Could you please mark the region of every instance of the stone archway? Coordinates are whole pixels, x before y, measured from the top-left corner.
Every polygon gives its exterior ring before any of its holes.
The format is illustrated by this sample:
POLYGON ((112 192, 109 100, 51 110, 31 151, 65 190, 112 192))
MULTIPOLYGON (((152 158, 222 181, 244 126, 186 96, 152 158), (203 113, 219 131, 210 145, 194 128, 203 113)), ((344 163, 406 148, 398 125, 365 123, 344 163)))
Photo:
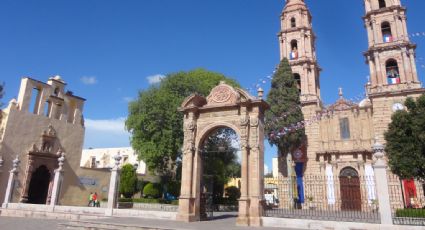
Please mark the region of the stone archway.
POLYGON ((264 113, 270 106, 260 98, 253 97, 243 90, 229 86, 222 82, 213 89, 207 98, 197 95, 193 95, 187 98, 183 103, 180 109, 184 114, 184 136, 182 178, 181 195, 179 199, 179 211, 177 219, 182 221, 191 222, 200 220, 200 184, 202 173, 201 164, 202 164, 199 150, 202 143, 212 130, 222 127, 227 127, 232 129, 239 135, 242 155, 241 170, 242 179, 241 182, 241 197, 239 201, 239 207, 237 224, 243 226, 262 226, 261 222, 264 184, 263 174, 264 170, 264 113))
POLYGON ((39 167, 32 173, 28 191, 28 203, 35 204, 46 204, 50 185, 50 181, 52 176, 49 170, 45 165, 42 165, 39 167))

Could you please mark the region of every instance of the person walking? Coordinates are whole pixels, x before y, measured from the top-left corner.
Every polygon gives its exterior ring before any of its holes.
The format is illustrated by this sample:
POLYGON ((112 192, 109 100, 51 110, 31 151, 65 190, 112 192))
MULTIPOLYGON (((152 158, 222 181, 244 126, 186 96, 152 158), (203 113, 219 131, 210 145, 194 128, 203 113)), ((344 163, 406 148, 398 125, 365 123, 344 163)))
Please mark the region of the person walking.
POLYGON ((98 200, 97 193, 95 192, 92 197, 93 201, 93 207, 98 207, 98 200))
POLYGON ((89 201, 88 206, 90 206, 88 207, 93 206, 93 194, 91 191, 89 197, 89 201))

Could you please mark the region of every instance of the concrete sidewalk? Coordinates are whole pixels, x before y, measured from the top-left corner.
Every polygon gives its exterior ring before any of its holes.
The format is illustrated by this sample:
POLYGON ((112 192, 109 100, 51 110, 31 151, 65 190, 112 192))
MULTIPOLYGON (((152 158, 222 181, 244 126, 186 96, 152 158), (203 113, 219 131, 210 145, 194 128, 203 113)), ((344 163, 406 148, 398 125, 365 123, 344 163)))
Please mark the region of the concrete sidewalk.
POLYGON ((263 227, 259 228, 247 227, 236 227, 236 216, 229 214, 226 214, 219 216, 212 220, 199 222, 189 223, 167 220, 146 219, 136 218, 117 218, 99 219, 91 221, 79 221, 67 222, 69 223, 61 226, 66 227, 71 230, 74 224, 75 227, 79 226, 94 227, 100 227, 100 229, 110 229, 108 227, 112 227, 111 229, 140 229, 181 230, 185 229, 208 230, 249 230, 256 229, 267 230, 290 229, 288 228, 277 228, 263 227))
POLYGON ((64 229, 101 229, 140 230, 152 229, 157 230, 181 230, 186 229, 215 230, 250 230, 254 229, 269 230, 285 229, 290 230, 289 228, 284 228, 284 226, 277 228, 264 227, 259 228, 241 227, 236 227, 236 216, 233 214, 223 214, 210 221, 207 221, 191 223, 185 223, 176 221, 151 219, 133 218, 108 218, 92 220, 71 221, 67 220, 58 220, 38 219, 24 218, 4 217, 0 217, 0 230, 13 230, 17 229, 21 230, 64 229))

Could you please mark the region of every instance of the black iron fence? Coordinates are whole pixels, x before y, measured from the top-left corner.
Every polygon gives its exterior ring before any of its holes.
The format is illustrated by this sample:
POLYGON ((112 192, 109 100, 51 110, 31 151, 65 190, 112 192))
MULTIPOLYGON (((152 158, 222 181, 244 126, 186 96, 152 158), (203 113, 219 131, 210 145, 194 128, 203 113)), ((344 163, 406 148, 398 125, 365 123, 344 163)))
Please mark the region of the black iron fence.
POLYGON ((375 223, 380 223, 380 219, 376 189, 375 177, 360 177, 356 176, 336 177, 305 175, 301 178, 293 177, 281 177, 266 180, 269 185, 267 187, 276 189, 267 189, 265 196, 265 216, 270 217, 323 220, 356 222, 375 223), (276 186, 269 186, 273 184, 276 186))
POLYGON ((408 225, 425 226, 425 205, 424 184, 418 181, 412 180, 402 180, 398 177, 390 173, 389 173, 388 177, 388 181, 390 198, 391 209, 392 211, 393 223, 399 225, 408 225))

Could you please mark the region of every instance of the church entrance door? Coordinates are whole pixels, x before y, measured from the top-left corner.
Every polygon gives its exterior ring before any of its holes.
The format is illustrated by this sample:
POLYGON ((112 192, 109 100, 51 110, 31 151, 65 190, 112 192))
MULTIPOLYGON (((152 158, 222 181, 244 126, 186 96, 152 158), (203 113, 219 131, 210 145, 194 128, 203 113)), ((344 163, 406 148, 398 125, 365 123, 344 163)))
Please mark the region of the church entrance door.
POLYGON ((361 211, 361 201, 360 180, 357 171, 351 167, 347 167, 342 170, 339 177, 340 183, 341 205, 341 210, 356 210, 361 211))
POLYGON ((38 168, 32 173, 30 185, 28 193, 28 203, 35 204, 46 204, 47 200, 48 193, 50 180, 51 175, 48 169, 45 165, 42 165, 38 168))

